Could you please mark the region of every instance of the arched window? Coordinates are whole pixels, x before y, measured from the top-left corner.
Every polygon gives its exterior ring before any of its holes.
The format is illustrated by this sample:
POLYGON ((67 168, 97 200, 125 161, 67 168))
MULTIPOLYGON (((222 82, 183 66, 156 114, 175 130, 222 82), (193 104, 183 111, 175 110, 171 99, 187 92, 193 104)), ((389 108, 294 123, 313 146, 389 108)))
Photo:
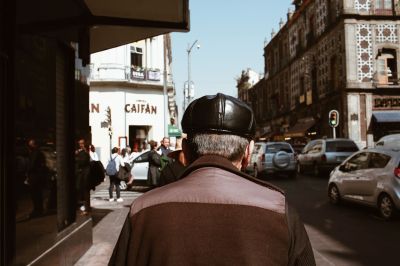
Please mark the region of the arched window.
POLYGON ((384 48, 379 50, 376 59, 376 66, 377 72, 376 72, 379 84, 386 84, 388 85, 393 84, 397 84, 398 82, 397 63, 396 54, 396 50, 394 49, 386 49, 384 48))

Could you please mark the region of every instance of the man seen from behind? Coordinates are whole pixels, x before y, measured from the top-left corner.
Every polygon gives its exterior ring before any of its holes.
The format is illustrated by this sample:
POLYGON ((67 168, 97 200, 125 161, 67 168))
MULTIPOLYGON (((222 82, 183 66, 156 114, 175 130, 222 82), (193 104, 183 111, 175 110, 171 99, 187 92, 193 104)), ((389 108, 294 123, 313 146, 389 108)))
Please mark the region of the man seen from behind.
POLYGON ((311 245, 304 227, 295 211, 288 206, 284 192, 270 184, 256 179, 239 171, 248 163, 254 145, 255 123, 253 112, 246 104, 235 98, 222 94, 200 97, 192 102, 186 110, 182 119, 182 129, 188 136, 183 142, 183 149, 186 159, 191 163, 178 181, 145 193, 133 202, 130 212, 131 231, 127 253, 127 265, 316 265, 311 245))

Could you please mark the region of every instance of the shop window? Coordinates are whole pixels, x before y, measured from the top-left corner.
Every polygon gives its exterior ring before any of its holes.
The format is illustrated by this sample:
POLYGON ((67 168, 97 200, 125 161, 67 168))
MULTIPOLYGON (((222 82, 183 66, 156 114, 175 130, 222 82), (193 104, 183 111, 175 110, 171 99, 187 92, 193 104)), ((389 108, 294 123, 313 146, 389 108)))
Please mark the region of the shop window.
POLYGON ((396 51, 393 49, 380 49, 377 56, 376 63, 376 70, 377 68, 376 75, 376 80, 378 84, 389 85, 394 84, 398 84, 397 61, 396 55, 396 51))

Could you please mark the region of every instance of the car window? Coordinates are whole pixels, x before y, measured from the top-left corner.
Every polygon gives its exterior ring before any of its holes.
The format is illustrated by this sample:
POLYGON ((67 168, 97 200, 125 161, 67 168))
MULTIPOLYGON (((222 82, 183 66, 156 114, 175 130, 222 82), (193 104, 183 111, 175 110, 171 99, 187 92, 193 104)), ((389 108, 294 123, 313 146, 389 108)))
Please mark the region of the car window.
POLYGON ((310 142, 306 145, 302 151, 302 153, 308 153, 312 148, 315 144, 315 142, 313 141, 311 142, 310 142))
POLYGON ((146 151, 148 152, 145 152, 134 159, 133 162, 134 163, 148 162, 149 160, 150 151, 146 151))
POLYGON ((326 143, 326 152, 355 152, 359 150, 357 146, 354 142, 350 141, 330 141, 326 143))
POLYGON ((266 146, 266 153, 271 154, 272 154, 276 153, 280 151, 284 151, 288 153, 293 153, 293 151, 290 145, 289 144, 281 143, 273 143, 275 144, 270 144, 266 146))
POLYGON ((364 152, 357 154, 352 157, 346 162, 345 167, 348 171, 354 171, 368 168, 368 164, 369 154, 370 153, 364 152))
POLYGON ((384 168, 387 164, 390 161, 391 157, 385 154, 377 153, 374 152, 370 154, 369 168, 384 168))
POLYGON ((313 154, 320 153, 322 149, 322 144, 321 142, 317 142, 308 152, 308 154, 313 154))
POLYGON ((262 148, 262 145, 260 144, 255 144, 253 151, 253 154, 258 154, 259 153, 261 148, 262 148))

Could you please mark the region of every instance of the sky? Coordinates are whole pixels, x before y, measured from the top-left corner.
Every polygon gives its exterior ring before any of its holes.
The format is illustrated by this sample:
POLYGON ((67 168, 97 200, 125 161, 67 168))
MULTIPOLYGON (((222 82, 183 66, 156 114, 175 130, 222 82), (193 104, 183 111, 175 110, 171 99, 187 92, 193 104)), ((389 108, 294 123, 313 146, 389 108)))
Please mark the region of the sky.
POLYGON ((263 54, 264 42, 270 40, 272 28, 278 33, 280 19, 286 22, 288 8, 294 9, 291 0, 189 0, 190 16, 190 31, 185 33, 177 32, 172 33, 172 71, 176 92, 176 98, 179 110, 179 120, 182 116, 183 94, 184 82, 188 80, 188 57, 187 50, 197 39, 200 46, 198 50, 195 45, 191 52, 191 79, 194 83, 195 89, 195 98, 220 92, 237 97, 236 78, 240 76, 242 70, 249 68, 261 74, 264 74, 264 58, 263 54))

